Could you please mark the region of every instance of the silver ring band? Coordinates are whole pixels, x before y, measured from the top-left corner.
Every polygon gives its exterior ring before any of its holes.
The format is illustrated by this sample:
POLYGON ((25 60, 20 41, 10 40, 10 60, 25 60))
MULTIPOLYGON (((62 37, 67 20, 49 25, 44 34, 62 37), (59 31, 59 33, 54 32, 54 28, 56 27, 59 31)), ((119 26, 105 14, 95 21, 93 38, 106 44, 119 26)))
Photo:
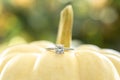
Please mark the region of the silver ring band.
MULTIPOLYGON (((45 48, 48 50, 54 50, 58 48, 56 48, 45 48)), ((75 50, 72 48, 64 48, 64 50, 75 50)))
POLYGON ((54 50, 57 54, 61 54, 65 52, 63 51, 71 50, 75 50, 72 48, 64 48, 64 46, 62 45, 56 45, 55 47, 51 48, 47 48, 45 49, 52 51, 50 50, 54 50))

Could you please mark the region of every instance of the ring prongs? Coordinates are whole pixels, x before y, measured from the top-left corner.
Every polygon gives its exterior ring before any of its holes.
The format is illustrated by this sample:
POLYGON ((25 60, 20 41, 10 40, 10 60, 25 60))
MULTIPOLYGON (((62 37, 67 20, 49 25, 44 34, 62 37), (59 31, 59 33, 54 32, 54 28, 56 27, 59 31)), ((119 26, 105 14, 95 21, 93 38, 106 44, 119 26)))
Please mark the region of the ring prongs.
POLYGON ((64 53, 64 46, 62 45, 56 45, 55 52, 58 54, 64 53))

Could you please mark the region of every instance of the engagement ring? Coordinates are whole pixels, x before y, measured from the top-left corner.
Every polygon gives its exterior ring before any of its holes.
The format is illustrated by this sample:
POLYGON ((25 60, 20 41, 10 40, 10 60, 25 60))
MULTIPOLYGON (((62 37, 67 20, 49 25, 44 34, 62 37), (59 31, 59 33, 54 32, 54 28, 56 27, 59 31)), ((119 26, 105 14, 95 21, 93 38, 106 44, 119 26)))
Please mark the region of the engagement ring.
POLYGON ((45 48, 48 50, 54 50, 57 54, 61 54, 65 52, 63 51, 74 50, 73 48, 66 48, 62 45, 56 45, 56 46, 52 48, 53 47, 49 48, 45 48))

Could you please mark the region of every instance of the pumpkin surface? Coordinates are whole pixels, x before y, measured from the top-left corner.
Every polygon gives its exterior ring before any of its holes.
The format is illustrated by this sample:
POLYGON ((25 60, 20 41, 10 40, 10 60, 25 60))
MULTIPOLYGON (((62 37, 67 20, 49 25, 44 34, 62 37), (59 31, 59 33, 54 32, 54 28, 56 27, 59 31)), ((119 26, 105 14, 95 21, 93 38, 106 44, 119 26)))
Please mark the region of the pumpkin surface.
POLYGON ((102 53, 103 55, 110 59, 116 68, 120 76, 120 53, 118 51, 111 49, 102 49, 94 45, 87 44, 85 45, 86 44, 82 45, 79 47, 77 48, 79 49, 86 50, 90 50, 102 53))
MULTIPOLYGON (((81 49, 77 48, 73 50, 64 50, 64 53, 56 53, 55 50, 47 50, 48 47, 55 47, 55 44, 52 43, 48 41, 37 41, 39 42, 35 42, 28 44, 23 44, 10 47, 6 49, 1 53, 0 58, 0 80, 120 80, 120 78, 118 72, 118 71, 112 61, 107 57, 99 52, 92 50, 81 49)), ((58 36, 57 40, 57 44, 61 44, 64 45, 64 49, 70 47, 71 31, 72 22, 73 16, 72 9, 71 5, 68 5, 62 12, 60 22, 58 36)))
POLYGON ((47 51, 47 50, 41 47, 41 48, 36 45, 37 46, 29 45, 17 45, 19 46, 14 46, 7 49, 6 50, 4 53, 4 55, 1 55, 2 59, 0 68, 2 68, 0 71, 1 72, 0 79, 1 80, 8 80, 6 79, 13 80, 119 80, 119 77, 115 68, 111 61, 108 58, 101 54, 93 51, 85 50, 77 50, 65 52, 64 54, 57 54, 54 52, 47 51))

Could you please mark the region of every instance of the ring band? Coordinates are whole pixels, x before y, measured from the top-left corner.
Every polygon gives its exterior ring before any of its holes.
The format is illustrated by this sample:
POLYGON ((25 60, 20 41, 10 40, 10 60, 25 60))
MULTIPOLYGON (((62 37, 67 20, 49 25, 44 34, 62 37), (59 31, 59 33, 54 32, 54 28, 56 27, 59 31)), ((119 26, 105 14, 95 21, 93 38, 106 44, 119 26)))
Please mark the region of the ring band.
POLYGON ((56 50, 54 51, 58 54, 61 54, 65 52, 63 51, 71 50, 75 50, 72 48, 64 48, 64 46, 62 45, 56 45, 55 47, 51 48, 45 48, 48 50, 56 50))

